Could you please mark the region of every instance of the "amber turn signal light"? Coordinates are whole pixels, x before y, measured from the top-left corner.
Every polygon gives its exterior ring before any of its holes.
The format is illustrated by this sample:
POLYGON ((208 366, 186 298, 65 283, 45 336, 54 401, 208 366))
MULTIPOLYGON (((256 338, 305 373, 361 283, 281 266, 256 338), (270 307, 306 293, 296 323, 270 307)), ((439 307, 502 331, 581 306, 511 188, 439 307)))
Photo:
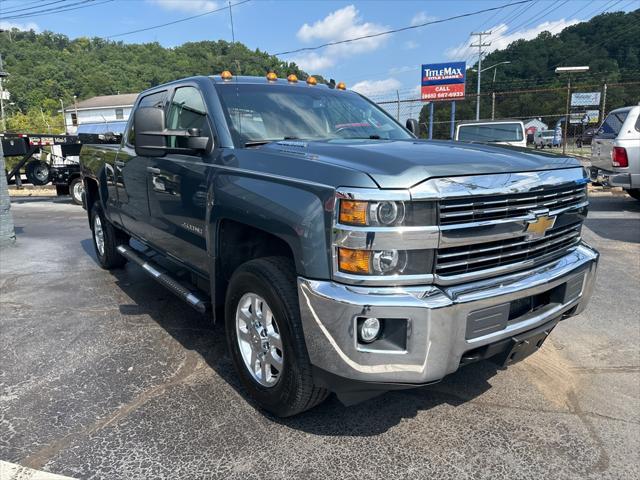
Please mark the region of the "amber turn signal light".
POLYGON ((340 200, 339 222, 344 224, 365 225, 367 224, 367 211, 368 203, 362 201, 340 200))
POLYGON ((342 248, 338 248, 339 266, 340 271, 359 274, 370 274, 370 267, 371 251, 365 250, 357 250, 342 248))

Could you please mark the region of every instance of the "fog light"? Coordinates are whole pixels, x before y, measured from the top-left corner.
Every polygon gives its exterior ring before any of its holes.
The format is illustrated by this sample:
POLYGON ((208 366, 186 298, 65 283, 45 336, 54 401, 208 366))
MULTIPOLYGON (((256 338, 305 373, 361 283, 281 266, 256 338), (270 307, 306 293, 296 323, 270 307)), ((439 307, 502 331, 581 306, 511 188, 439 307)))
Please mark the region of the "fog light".
POLYGON ((380 333, 381 325, 380 321, 376 318, 368 318, 360 325, 360 339, 365 343, 370 343, 376 339, 380 333))

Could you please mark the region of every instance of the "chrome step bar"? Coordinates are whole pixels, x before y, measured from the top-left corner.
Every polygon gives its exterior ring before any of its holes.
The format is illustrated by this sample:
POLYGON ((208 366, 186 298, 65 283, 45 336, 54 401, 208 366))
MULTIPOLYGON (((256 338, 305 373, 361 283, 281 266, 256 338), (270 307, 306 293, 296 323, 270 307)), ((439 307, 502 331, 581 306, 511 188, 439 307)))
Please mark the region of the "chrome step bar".
POLYGON ((207 312, 208 302, 201 299, 197 293, 192 291, 186 287, 156 263, 144 257, 129 246, 121 245, 117 247, 117 251, 126 258, 142 267, 145 271, 161 284, 167 288, 187 303, 197 311, 202 314, 207 312))

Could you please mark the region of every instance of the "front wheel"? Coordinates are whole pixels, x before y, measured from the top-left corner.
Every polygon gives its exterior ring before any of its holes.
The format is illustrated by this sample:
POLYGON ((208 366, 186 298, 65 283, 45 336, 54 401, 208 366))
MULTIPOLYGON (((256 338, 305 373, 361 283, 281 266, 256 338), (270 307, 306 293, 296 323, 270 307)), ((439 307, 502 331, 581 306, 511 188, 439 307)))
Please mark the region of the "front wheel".
POLYGON ((79 178, 74 178, 71 182, 69 186, 69 191, 71 198, 74 203, 78 205, 82 205, 83 201, 84 189, 82 179, 78 177, 79 178))
POLYGON ((101 207, 97 203, 93 206, 91 218, 91 226, 94 246, 97 258, 102 268, 110 270, 111 269, 121 267, 126 263, 126 259, 116 250, 119 245, 127 244, 129 239, 125 233, 115 227, 107 220, 101 207))
POLYGON ((288 417, 312 408, 323 401, 329 392, 314 385, 300 319, 295 273, 291 260, 281 257, 268 257, 250 261, 239 267, 231 278, 226 297, 225 310, 226 338, 233 363, 244 387, 262 408, 280 417, 288 417))

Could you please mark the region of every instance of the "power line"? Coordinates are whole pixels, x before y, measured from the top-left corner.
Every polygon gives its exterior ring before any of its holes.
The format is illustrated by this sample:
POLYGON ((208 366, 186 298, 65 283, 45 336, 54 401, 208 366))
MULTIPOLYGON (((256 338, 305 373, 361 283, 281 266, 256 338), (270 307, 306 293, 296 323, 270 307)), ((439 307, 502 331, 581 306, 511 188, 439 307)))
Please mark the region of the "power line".
MULTIPOLYGON (((2 15, 29 10, 24 8, 26 5, 36 3, 40 3, 36 1, 37 2, 31 2, 21 6, 22 7, 13 10, 5 11, 0 12, 2 15)), ((42 4, 35 8, 40 8, 46 6, 54 4, 61 3, 68 1, 69 0, 57 0, 42 4)))
POLYGON ((200 14, 182 18, 180 19, 165 23, 144 28, 121 33, 112 35, 105 37, 106 39, 110 39, 142 32, 164 27, 187 21, 205 16, 211 14, 230 9, 231 7, 235 7, 249 2, 252 0, 243 0, 233 4, 205 12, 200 14))
POLYGON ((0 20, 5 20, 21 18, 27 18, 36 17, 44 15, 52 15, 69 11, 91 7, 96 6, 114 1, 115 0, 105 0, 95 3, 93 3, 97 0, 84 0, 74 4, 69 4, 61 8, 54 8, 36 11, 35 13, 31 14, 25 14, 12 16, 8 17, 4 17, 0 18, 0 20), (73 7, 73 5, 81 5, 77 6, 73 7))
POLYGON ((275 53, 274 55, 286 55, 299 52, 316 50, 330 46, 354 42, 365 39, 389 35, 400 32, 424 27, 430 25, 442 23, 462 18, 473 16, 492 11, 499 10, 515 5, 532 2, 534 0, 523 0, 496 7, 494 7, 441 19, 425 22, 420 24, 407 26, 385 31, 338 41, 329 42, 313 47, 305 47, 297 49, 275 53))

